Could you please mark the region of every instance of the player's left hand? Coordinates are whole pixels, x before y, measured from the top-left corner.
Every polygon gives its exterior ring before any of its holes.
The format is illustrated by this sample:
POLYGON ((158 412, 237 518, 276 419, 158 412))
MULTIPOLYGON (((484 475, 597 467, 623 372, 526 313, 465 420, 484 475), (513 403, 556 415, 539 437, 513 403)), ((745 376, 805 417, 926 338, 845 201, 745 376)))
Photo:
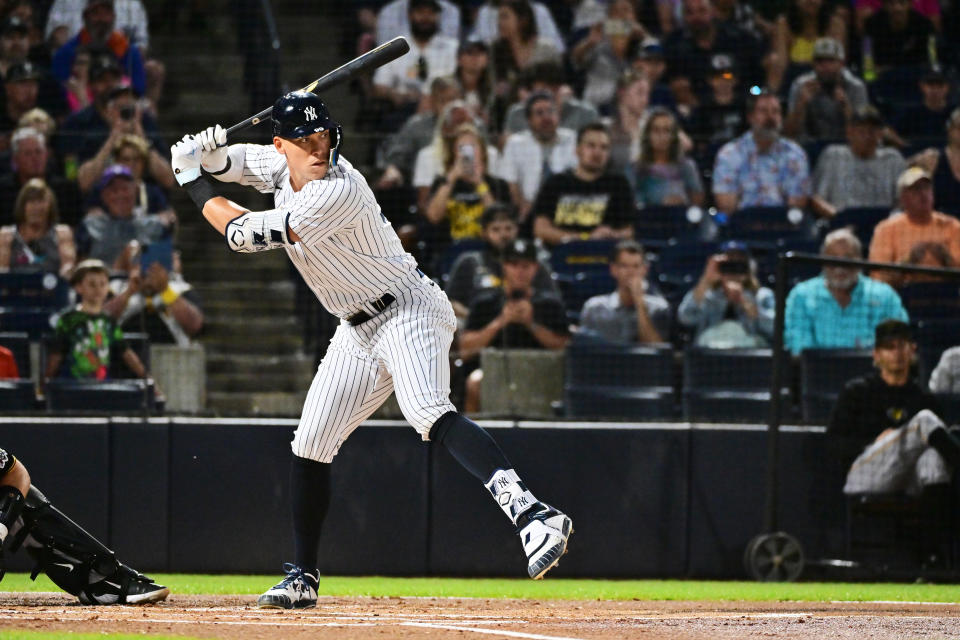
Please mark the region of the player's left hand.
POLYGON ((182 140, 171 146, 171 164, 177 182, 182 186, 199 178, 201 173, 201 147, 199 142, 190 135, 185 135, 182 140))
POLYGON ((213 173, 221 172, 225 169, 228 161, 228 148, 226 144, 227 136, 226 130, 218 124, 213 127, 209 127, 193 137, 201 146, 201 165, 204 170, 213 173))

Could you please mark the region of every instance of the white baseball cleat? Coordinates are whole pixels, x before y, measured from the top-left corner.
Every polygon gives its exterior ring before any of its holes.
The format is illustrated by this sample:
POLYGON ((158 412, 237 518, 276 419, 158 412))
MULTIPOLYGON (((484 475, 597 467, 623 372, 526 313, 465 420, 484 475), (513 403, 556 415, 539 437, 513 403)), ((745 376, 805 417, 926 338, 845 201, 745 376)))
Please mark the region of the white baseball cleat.
POLYGON ((557 565, 561 556, 566 553, 568 540, 573 531, 571 519, 563 513, 545 503, 520 516, 527 521, 519 530, 522 544, 528 560, 528 575, 533 579, 540 579, 551 569, 557 565))
POLYGON ((261 608, 294 609, 315 607, 317 602, 317 590, 319 574, 314 574, 290 563, 284 563, 283 568, 287 575, 282 581, 267 591, 258 598, 257 605, 261 608))

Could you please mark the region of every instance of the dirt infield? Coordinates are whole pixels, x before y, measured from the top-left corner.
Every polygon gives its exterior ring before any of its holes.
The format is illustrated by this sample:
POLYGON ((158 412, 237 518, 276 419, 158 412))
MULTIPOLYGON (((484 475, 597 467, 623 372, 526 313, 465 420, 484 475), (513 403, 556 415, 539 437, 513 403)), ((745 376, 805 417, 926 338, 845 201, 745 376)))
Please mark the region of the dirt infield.
POLYGON ((24 594, 0 593, 0 638, 5 629, 88 632, 116 632, 238 639, 267 638, 310 638, 348 640, 364 638, 521 638, 538 640, 629 639, 806 638, 960 638, 960 605, 936 603, 737 603, 606 601, 555 601, 419 598, 321 598, 316 609, 293 612, 255 609, 255 596, 171 596, 166 602, 154 606, 83 607, 61 594, 24 594))

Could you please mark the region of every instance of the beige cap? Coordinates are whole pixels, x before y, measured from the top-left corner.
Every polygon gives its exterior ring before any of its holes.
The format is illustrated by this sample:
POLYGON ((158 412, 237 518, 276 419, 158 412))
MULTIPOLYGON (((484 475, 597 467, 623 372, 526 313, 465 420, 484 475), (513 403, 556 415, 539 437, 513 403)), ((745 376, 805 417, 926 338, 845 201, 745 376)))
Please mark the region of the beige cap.
POLYGON ((812 57, 814 60, 823 59, 845 60, 845 53, 843 45, 837 40, 833 38, 823 37, 816 40, 813 47, 812 57))
POLYGON ((915 166, 909 168, 902 173, 899 177, 896 184, 897 194, 901 194, 903 189, 912 187, 921 180, 931 181, 931 176, 927 171, 919 167, 915 166))

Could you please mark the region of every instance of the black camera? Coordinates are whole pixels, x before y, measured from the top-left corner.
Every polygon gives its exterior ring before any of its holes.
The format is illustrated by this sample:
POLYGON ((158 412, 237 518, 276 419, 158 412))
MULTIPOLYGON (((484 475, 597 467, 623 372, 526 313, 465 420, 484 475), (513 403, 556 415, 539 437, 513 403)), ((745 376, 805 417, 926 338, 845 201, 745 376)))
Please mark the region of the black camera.
POLYGON ((719 273, 727 275, 744 275, 749 273, 749 262, 742 260, 723 260, 718 263, 719 273))
POLYGON ((518 289, 510 292, 509 297, 510 300, 522 300, 526 298, 525 291, 518 289))
POLYGON ((126 121, 132 120, 135 116, 136 110, 134 105, 127 104, 120 107, 119 110, 119 114, 120 118, 126 121))

